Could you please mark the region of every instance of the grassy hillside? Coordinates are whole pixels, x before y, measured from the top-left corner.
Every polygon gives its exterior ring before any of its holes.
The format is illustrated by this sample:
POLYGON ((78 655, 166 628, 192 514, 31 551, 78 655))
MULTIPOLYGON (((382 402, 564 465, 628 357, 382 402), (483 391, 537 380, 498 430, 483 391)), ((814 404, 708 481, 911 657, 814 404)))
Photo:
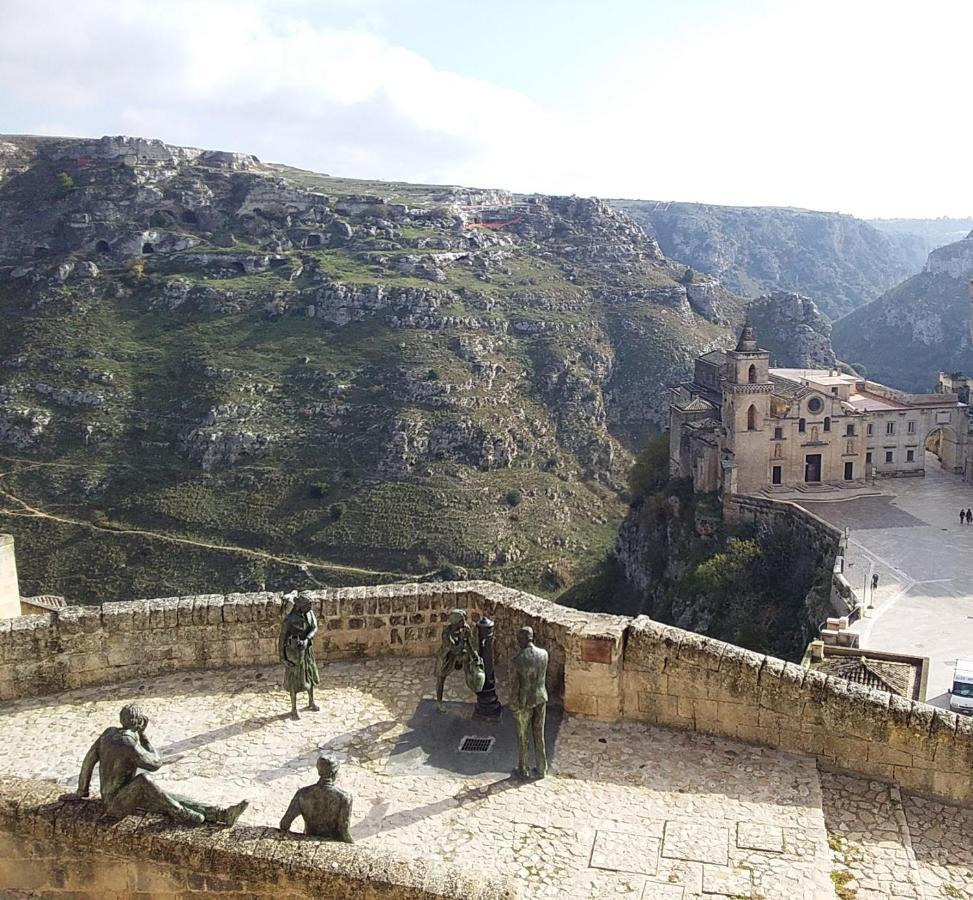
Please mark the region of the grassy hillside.
POLYGON ((586 574, 611 544, 624 511, 624 476, 633 450, 664 421, 668 385, 683 375, 697 352, 731 341, 738 300, 709 284, 704 307, 642 230, 598 201, 329 178, 236 155, 191 151, 139 139, 45 140, 0 137, 0 299, 7 326, 0 334, 0 528, 16 535, 23 594, 58 593, 83 602, 191 592, 354 583, 468 573, 554 594, 586 574))

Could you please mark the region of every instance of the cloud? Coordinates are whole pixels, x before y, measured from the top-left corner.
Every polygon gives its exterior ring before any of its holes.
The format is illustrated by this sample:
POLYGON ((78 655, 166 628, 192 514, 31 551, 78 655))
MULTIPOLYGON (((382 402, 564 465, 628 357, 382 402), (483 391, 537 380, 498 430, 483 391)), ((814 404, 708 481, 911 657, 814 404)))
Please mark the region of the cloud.
POLYGON ((441 181, 542 172, 547 149, 561 125, 520 92, 436 68, 421 56, 365 31, 320 26, 292 14, 287 4, 176 0, 159 3, 130 0, 124 4, 94 0, 76 8, 82 15, 65 16, 63 3, 44 1, 11 5, 0 38, 0 82, 11 87, 10 100, 41 110, 56 108, 58 122, 70 122, 75 133, 117 129, 178 142, 245 150, 262 157, 347 175, 441 181))
MULTIPOLYGON (((777 0, 736 0, 723 4, 689 0, 675 13, 642 15, 642 27, 590 46, 585 86, 550 99, 547 109, 522 91, 452 72, 376 33, 394 0, 91 0, 70 6, 61 0, 0 0, 0 120, 26 130, 90 135, 129 133, 199 146, 252 152, 265 159, 347 176, 505 187, 516 190, 838 209, 862 215, 965 215, 973 212, 973 197, 963 176, 973 129, 963 110, 968 35, 973 31, 973 6, 966 0, 942 0, 921 6, 907 0, 819 0, 815 4, 777 0)), ((488 64, 512 84, 541 67, 551 83, 576 64, 548 34, 538 34, 530 60, 514 52, 504 58, 503 29, 519 27, 514 4, 501 4, 506 17, 483 42, 496 48, 488 64)), ((576 4, 557 25, 576 36, 598 5, 576 4)), ((439 3, 414 2, 418 25, 437 35, 439 3)))

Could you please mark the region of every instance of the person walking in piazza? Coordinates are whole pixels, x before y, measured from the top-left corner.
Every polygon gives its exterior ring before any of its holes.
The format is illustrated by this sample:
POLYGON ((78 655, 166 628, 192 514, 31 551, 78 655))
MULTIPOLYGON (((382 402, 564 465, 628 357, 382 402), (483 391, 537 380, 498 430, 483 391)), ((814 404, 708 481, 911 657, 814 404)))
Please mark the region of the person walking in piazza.
POLYGON ((179 756, 163 759, 153 746, 147 734, 149 718, 137 704, 126 704, 120 711, 120 727, 108 727, 91 746, 84 759, 79 778, 77 797, 89 798, 94 766, 99 765, 100 791, 108 816, 120 818, 142 811, 162 814, 182 824, 199 825, 205 823, 232 826, 249 805, 246 799, 228 808, 191 799, 165 791, 140 769, 152 772, 183 757, 179 756))
POLYGON ((317 631, 317 623, 315 615, 311 608, 311 601, 306 597, 298 596, 293 606, 282 621, 279 644, 279 656, 284 665, 284 686, 291 698, 291 719, 300 719, 297 707, 297 694, 306 691, 308 695, 308 711, 319 711, 320 707, 314 701, 314 689, 319 683, 319 676, 313 653, 313 639, 317 631))
POLYGON ((966 512, 966 520, 967 524, 973 524, 973 510, 967 507, 966 512))
POLYGON ((483 689, 485 682, 485 669, 472 631, 469 626, 466 611, 462 609, 452 609, 449 614, 447 625, 443 628, 441 645, 437 653, 435 665, 436 683, 436 698, 440 712, 445 711, 443 695, 446 678, 450 672, 462 670, 468 687, 473 693, 477 693, 483 689))
POLYGON ((960 518, 960 522, 962 526, 962 524, 966 524, 966 511, 962 509, 961 509, 959 514, 960 518))
POLYGON ((533 629, 526 626, 519 629, 518 638, 520 649, 514 658, 510 700, 510 705, 514 718, 518 740, 518 766, 514 774, 521 778, 529 778, 529 741, 533 738, 537 778, 544 778, 547 772, 545 733, 546 707, 548 700, 546 681, 549 656, 547 651, 533 644, 533 629))
POLYGON ((350 821, 352 806, 352 796, 347 792, 337 788, 335 784, 340 765, 334 757, 322 753, 317 762, 318 782, 299 789, 293 797, 288 808, 279 825, 280 831, 287 832, 298 815, 303 818, 306 835, 330 840, 354 843, 350 831, 350 821))

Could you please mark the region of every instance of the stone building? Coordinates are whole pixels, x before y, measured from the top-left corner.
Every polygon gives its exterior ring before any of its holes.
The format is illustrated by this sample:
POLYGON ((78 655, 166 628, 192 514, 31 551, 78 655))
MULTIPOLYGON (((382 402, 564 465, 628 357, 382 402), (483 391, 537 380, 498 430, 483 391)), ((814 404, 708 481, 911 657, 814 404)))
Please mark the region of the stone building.
POLYGON ((696 359, 693 379, 674 388, 670 414, 670 470, 676 477, 692 477, 696 492, 720 491, 726 495, 816 485, 843 485, 878 476, 924 475, 927 449, 934 453, 946 470, 968 475, 969 408, 941 381, 936 394, 908 394, 837 369, 769 368, 769 352, 760 348, 750 325, 746 324, 734 351, 712 351, 696 359))

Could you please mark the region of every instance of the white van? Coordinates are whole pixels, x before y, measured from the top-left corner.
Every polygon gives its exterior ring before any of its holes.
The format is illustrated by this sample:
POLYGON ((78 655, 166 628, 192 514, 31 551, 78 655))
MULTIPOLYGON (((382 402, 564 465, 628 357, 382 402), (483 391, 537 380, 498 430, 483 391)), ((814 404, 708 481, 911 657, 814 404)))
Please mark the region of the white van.
POLYGON ((960 714, 973 715, 973 660, 959 659, 956 664, 950 696, 949 705, 950 710, 960 714))

